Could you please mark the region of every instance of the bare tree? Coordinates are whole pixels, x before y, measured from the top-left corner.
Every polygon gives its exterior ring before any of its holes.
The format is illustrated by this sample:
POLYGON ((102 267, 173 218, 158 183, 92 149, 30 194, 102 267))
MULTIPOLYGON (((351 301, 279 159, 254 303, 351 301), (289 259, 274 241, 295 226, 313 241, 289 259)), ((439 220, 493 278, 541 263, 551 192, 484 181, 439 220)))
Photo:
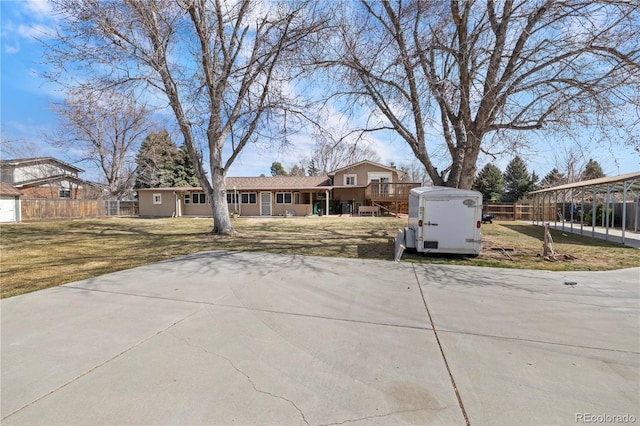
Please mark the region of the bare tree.
POLYGON ((106 182, 111 196, 122 198, 130 193, 134 170, 133 157, 140 142, 149 129, 150 121, 150 113, 146 106, 137 101, 132 92, 121 92, 113 89, 97 91, 85 85, 81 85, 70 91, 63 103, 54 105, 53 109, 61 119, 58 131, 50 137, 53 143, 70 151, 78 151, 83 160, 91 161, 97 166, 106 182))
MULTIPOLYGON (((278 0, 258 2, 249 0, 232 1, 218 0, 125 0, 117 2, 54 0, 55 8, 64 18, 65 25, 53 50, 55 59, 66 62, 78 61, 89 66, 93 77, 104 85, 140 82, 145 83, 149 94, 158 94, 167 102, 182 134, 186 148, 195 166, 199 182, 210 198, 214 223, 213 232, 219 234, 234 233, 228 214, 225 178, 227 171, 243 148, 253 139, 270 134, 266 122, 278 123, 283 110, 297 111, 296 98, 289 85, 293 72, 293 58, 297 51, 305 49, 306 39, 321 25, 311 2, 278 0), (208 147, 208 156, 198 157, 199 147, 208 147), (211 181, 206 178, 205 162, 209 164, 211 181)), ((276 131, 287 127, 281 124, 272 126, 276 131)))
POLYGON ((351 98, 351 107, 370 106, 367 130, 392 130, 404 139, 436 185, 470 188, 473 182, 478 156, 484 149, 483 140, 488 136, 508 136, 542 129, 573 129, 588 126, 599 126, 601 136, 609 129, 625 129, 628 143, 637 144, 639 123, 637 89, 640 85, 640 29, 639 2, 619 0, 515 0, 493 1, 465 0, 435 1, 396 0, 362 0, 344 7, 335 43, 324 45, 318 60, 342 86, 336 93, 351 98), (441 135, 438 141, 428 133, 431 129, 441 135))
POLYGON ((379 156, 375 150, 368 144, 366 140, 359 140, 360 138, 353 140, 349 140, 349 135, 338 137, 325 129, 318 129, 321 131, 316 132, 315 142, 315 146, 310 159, 305 162, 309 163, 312 162, 319 171, 325 173, 336 170, 351 164, 366 160, 377 162, 381 161, 379 156))

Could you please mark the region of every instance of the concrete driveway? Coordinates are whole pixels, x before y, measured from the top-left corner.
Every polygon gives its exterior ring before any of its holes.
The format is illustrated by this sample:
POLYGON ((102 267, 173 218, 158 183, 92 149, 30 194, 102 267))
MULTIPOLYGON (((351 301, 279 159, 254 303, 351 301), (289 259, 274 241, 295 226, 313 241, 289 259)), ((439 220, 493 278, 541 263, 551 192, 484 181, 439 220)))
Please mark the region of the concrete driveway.
POLYGON ((207 252, 2 300, 1 418, 3 424, 304 424, 573 424, 598 420, 621 423, 623 419, 640 421, 640 268, 620 271, 564 273, 401 263, 367 260, 308 257, 219 251, 207 252))

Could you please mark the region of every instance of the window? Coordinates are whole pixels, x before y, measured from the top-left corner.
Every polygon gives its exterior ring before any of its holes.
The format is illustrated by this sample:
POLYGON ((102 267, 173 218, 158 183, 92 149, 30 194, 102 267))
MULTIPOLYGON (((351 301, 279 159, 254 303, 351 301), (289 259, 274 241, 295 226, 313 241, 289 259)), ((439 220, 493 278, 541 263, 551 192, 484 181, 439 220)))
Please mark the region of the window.
POLYGON ((207 199, 206 194, 202 193, 195 193, 191 194, 186 194, 185 197, 185 204, 207 204, 207 199))
POLYGON ((353 174, 346 174, 348 175, 344 175, 344 185, 347 186, 353 186, 357 184, 357 175, 353 174))
POLYGON ((59 198, 71 198, 71 190, 67 189, 60 189, 59 192, 59 198))
POLYGON ((300 201, 300 194, 299 192, 295 192, 294 195, 294 204, 301 204, 300 201))
POLYGON ((160 193, 154 193, 153 196, 153 204, 158 205, 158 204, 162 204, 162 197, 160 193))
POLYGON ((227 204, 230 205, 234 205, 238 203, 237 197, 237 193, 233 192, 235 193, 227 193, 227 204))
POLYGON ((292 193, 290 192, 284 192, 282 193, 276 193, 276 204, 291 204, 292 202, 292 193))
POLYGON ((257 204, 257 194, 255 193, 242 193, 241 196, 241 203, 244 204, 257 204))

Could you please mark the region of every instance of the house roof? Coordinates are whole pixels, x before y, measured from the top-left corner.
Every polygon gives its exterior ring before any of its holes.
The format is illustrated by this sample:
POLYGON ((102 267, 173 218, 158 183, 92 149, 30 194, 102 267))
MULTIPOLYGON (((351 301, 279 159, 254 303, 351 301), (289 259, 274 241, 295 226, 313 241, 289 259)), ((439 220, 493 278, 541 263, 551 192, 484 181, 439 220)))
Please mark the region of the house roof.
POLYGON ((53 163, 63 167, 74 171, 78 173, 84 172, 84 170, 74 166, 52 157, 36 157, 32 158, 26 158, 16 159, 0 160, 0 167, 6 167, 8 166, 15 167, 41 164, 46 163, 53 163))
POLYGON ((406 174, 406 172, 402 170, 398 169, 394 167, 386 166, 382 164, 374 162, 368 160, 364 160, 344 167, 330 172, 329 171, 328 176, 332 177, 336 174, 340 172, 354 168, 363 164, 368 164, 384 169, 401 174, 406 174))
POLYGON ((239 190, 270 190, 285 189, 296 190, 321 189, 331 189, 330 179, 326 176, 273 176, 269 177, 227 177, 226 180, 227 191, 235 187, 239 190))
POLYGON ((2 182, 0 182, 0 195, 11 196, 20 196, 22 195, 20 191, 15 187, 12 185, 8 183, 2 182))
MULTIPOLYGON (((264 190, 262 191, 275 190, 312 190, 316 189, 321 190, 332 189, 328 176, 273 176, 271 177, 226 177, 226 188, 228 192, 234 189, 242 191, 247 191, 251 190, 255 191, 264 190)), ((160 188, 141 188, 137 191, 160 191, 158 190, 177 192, 202 191, 202 187, 164 187, 160 188)))

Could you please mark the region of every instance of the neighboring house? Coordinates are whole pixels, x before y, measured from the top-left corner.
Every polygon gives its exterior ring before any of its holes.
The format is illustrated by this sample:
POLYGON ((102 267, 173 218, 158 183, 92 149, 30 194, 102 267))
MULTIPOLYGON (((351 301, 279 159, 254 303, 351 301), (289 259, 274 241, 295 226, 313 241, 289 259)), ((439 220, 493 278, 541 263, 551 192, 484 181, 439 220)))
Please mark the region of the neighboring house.
POLYGON ((21 199, 20 201, 21 192, 11 184, 0 182, 0 222, 19 222, 21 219, 21 199))
MULTIPOLYGON (((391 210, 394 205, 397 211, 399 203, 407 203, 409 190, 419 184, 403 182, 406 173, 397 169, 368 161, 363 161, 330 173, 326 176, 226 177, 228 210, 244 216, 276 216, 288 214, 298 216, 365 212, 370 213, 379 213, 381 209, 391 210)), ((140 211, 140 216, 172 217, 179 216, 211 216, 211 209, 208 198, 201 188, 179 187, 181 188, 146 188, 138 190, 140 211)))
POLYGON ((0 181, 12 185, 20 190, 24 198, 38 198, 75 199, 94 198, 88 195, 95 192, 96 185, 79 178, 78 174, 85 171, 81 169, 51 157, 30 158, 7 160, 0 160, 0 181))

